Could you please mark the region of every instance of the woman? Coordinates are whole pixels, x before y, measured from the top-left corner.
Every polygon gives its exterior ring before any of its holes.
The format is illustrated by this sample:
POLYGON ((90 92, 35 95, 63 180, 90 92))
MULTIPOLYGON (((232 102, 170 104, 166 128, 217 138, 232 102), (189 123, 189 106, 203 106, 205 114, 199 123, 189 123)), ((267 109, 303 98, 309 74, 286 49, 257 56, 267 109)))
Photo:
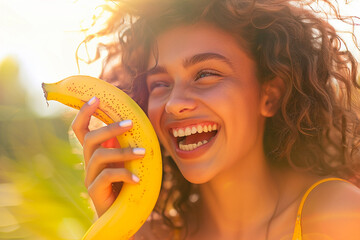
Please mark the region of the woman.
MULTIPOLYGON (((107 54, 102 78, 126 90, 146 111, 156 131, 164 150, 165 166, 162 192, 153 216, 133 238, 137 239, 307 239, 360 239, 360 189, 344 179, 356 182, 360 176, 358 155, 359 129, 356 111, 357 63, 350 52, 340 50, 341 41, 332 26, 313 13, 309 3, 293 2, 282 0, 251 1, 247 0, 152 0, 116 2, 113 13, 104 30, 88 37, 85 42, 99 36, 118 34, 118 41, 99 46, 99 51, 105 47, 107 54)), ((99 100, 94 98, 80 110, 73 124, 73 130, 84 147, 84 157, 87 164, 86 186, 99 216, 107 210, 114 200, 122 182, 136 183, 137 177, 122 167, 123 162, 142 157, 144 152, 134 152, 130 149, 106 149, 101 147, 106 141, 131 129, 131 121, 126 121, 91 131, 88 130, 90 116, 98 106, 99 100)), ((336 8, 326 2, 337 16, 336 8)))

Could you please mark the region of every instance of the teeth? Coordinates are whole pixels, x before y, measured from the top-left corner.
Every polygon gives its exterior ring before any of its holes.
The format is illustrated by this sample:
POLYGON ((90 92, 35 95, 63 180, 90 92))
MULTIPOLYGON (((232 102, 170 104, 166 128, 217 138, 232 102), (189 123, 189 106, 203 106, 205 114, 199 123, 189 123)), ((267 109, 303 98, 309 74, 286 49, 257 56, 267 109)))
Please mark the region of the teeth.
POLYGON ((200 141, 196 144, 197 143, 192 144, 188 144, 186 145, 185 146, 184 141, 179 142, 179 148, 182 150, 187 151, 191 151, 199 147, 208 142, 207 140, 202 140, 204 141, 200 141))
POLYGON ((206 125, 203 127, 203 131, 205 132, 208 132, 208 129, 206 125))
POLYGON ((187 136, 198 133, 216 131, 217 129, 217 124, 201 125, 200 124, 196 126, 192 126, 184 128, 173 129, 172 132, 174 137, 182 137, 187 136))
POLYGON ((194 126, 193 125, 191 134, 193 134, 197 133, 197 128, 194 126))
POLYGON ((185 136, 188 136, 192 134, 192 132, 190 128, 188 126, 185 130, 185 136))
POLYGON ((183 129, 179 129, 178 132, 178 137, 182 137, 186 134, 185 133, 183 129))

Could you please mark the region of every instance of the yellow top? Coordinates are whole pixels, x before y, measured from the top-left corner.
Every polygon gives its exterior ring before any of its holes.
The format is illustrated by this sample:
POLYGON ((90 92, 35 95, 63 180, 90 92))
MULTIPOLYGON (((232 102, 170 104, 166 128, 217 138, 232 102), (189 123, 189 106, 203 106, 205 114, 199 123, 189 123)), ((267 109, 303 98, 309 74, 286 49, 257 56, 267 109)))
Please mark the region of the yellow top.
POLYGON ((339 178, 325 178, 313 184, 306 192, 302 198, 301 202, 298 209, 297 215, 294 232, 292 240, 302 240, 301 219, 303 207, 306 199, 312 190, 316 187, 322 183, 329 181, 331 181, 338 180, 347 182, 346 180, 339 178))
MULTIPOLYGON (((330 181, 338 180, 340 181, 349 182, 345 180, 340 178, 326 178, 316 182, 309 188, 308 189, 303 196, 300 204, 298 209, 296 221, 293 235, 292 240, 302 240, 301 219, 303 207, 306 200, 311 191, 315 188, 322 183, 330 181)), ((175 230, 173 240, 177 240, 180 239, 180 232, 179 230, 175 230)))

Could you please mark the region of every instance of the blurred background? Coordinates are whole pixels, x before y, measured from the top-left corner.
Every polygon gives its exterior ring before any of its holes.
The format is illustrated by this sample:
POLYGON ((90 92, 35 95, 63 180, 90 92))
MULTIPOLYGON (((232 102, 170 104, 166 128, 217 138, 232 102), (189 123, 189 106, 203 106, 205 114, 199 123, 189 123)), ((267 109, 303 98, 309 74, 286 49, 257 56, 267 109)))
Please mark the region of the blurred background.
MULTIPOLYGON (((73 74, 99 75, 101 66, 100 61, 90 65, 80 62, 80 71, 77 66, 75 55, 76 50, 87 33, 80 30, 90 27, 93 14, 100 14, 98 6, 102 4, 102 0, 0 0, 0 239, 55 239, 80 239, 94 219, 94 213, 83 183, 83 171, 82 158, 76 141, 68 131, 76 112, 55 102, 49 102, 49 107, 44 98, 41 87, 41 82, 55 82, 73 74)), ((346 5, 343 1, 339 1, 341 12, 347 15, 360 15, 360 0, 355 0, 346 5)), ((354 46, 350 35, 344 33, 343 37, 348 43, 350 48, 359 60, 359 52, 354 46)), ((352 30, 337 22, 333 22, 337 29, 343 31, 352 30)), ((86 49, 79 48, 80 55, 87 56, 86 49)), ((359 29, 355 29, 356 34, 360 38, 359 29)))
MULTIPOLYGON (((41 82, 56 82, 68 76, 80 73, 95 76, 100 72, 100 64, 87 65, 80 62, 80 72, 76 64, 75 53, 86 33, 80 30, 90 26, 93 14, 99 14, 97 7, 103 2, 91 0, 0 0, 0 239, 23 239, 30 240, 55 239, 80 239, 93 221, 95 216, 83 183, 83 169, 82 160, 76 140, 68 136, 69 128, 76 112, 55 102, 46 103, 41 87, 41 82)), ((85 54, 85 49, 79 49, 85 54)))

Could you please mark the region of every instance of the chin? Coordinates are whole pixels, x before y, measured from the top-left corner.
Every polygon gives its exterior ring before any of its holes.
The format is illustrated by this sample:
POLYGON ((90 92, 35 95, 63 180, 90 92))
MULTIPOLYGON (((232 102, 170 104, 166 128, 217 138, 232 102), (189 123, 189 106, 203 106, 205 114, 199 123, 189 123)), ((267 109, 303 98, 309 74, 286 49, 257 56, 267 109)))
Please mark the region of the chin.
POLYGON ((212 172, 207 169, 199 168, 194 168, 194 166, 190 167, 187 170, 186 167, 182 167, 180 166, 179 168, 182 174, 186 180, 194 184, 203 184, 209 182, 214 176, 215 175, 210 173, 212 172))

